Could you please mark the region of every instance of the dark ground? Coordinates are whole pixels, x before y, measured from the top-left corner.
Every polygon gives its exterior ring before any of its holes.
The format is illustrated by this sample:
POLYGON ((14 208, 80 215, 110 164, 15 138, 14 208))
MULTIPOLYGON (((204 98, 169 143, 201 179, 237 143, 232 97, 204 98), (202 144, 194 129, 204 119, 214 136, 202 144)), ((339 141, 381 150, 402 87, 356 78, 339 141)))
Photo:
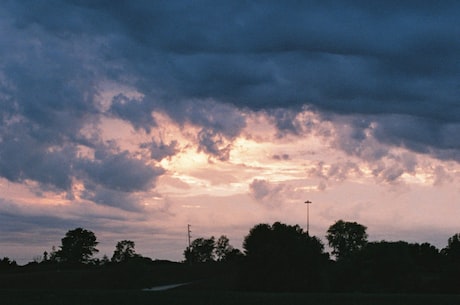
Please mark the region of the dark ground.
POLYGON ((145 292, 138 290, 0 290, 0 303, 4 305, 122 305, 145 305, 149 304, 162 305, 225 305, 235 304, 240 305, 301 305, 401 305, 444 305, 460 304, 460 295, 412 295, 386 294, 382 295, 374 294, 317 294, 283 293, 276 294, 266 293, 251 293, 216 290, 212 291, 179 289, 160 292, 145 292))
POLYGON ((221 264, 208 264, 191 266, 186 264, 167 262, 147 262, 140 262, 102 266, 71 266, 34 264, 7 270, 0 270, 0 305, 142 305, 147 304, 164 305, 225 305, 229 304, 248 305, 269 305, 273 304, 288 305, 322 305, 389 305, 460 304, 460 294, 414 294, 316 293, 287 293, 249 292, 238 290, 237 284, 238 270, 235 265, 221 264), (162 292, 142 291, 143 288, 186 282, 193 282, 193 284, 162 292))

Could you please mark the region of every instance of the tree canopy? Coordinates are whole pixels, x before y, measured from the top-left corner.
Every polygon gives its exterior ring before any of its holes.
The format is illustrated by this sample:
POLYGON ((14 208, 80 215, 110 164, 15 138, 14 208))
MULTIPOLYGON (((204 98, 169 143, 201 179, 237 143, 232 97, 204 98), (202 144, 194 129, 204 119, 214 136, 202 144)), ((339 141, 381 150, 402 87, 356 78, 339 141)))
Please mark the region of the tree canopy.
POLYGON ((366 232, 367 229, 368 228, 356 222, 348 222, 341 220, 339 220, 329 227, 326 237, 328 241, 329 246, 333 249, 332 254, 339 260, 350 257, 356 253, 364 247, 367 243, 367 238, 368 236, 366 232))
POLYGON ((63 262, 74 263, 85 263, 89 262, 91 258, 99 250, 96 247, 98 243, 95 234, 91 231, 81 228, 77 228, 73 230, 70 230, 66 233, 65 237, 61 239, 62 244, 59 251, 57 251, 56 255, 59 260, 63 262))
POLYGON ((130 240, 122 240, 117 243, 115 250, 111 259, 112 262, 125 262, 132 258, 139 257, 139 255, 135 253, 135 242, 130 240))
POLYGON ((448 243, 447 247, 442 250, 442 253, 451 261, 456 261, 460 262, 460 233, 457 233, 448 239, 448 243))
POLYGON ((203 263, 210 262, 215 260, 215 256, 214 252, 215 246, 215 239, 212 235, 212 237, 208 239, 202 238, 198 238, 193 241, 190 246, 185 249, 184 253, 184 257, 185 255, 186 262, 193 263, 203 263))
POLYGON ((101 259, 91 257, 96 253, 98 243, 93 232, 79 228, 67 232, 58 251, 53 246, 50 254, 46 251, 32 262, 23 267, 7 257, 0 259, 0 284, 4 287, 20 287, 28 277, 16 278, 16 274, 32 271, 34 275, 42 273, 48 276, 52 270, 58 272, 51 285, 58 283, 66 287, 130 287, 145 287, 152 279, 152 274, 164 274, 168 281, 195 278, 212 278, 210 285, 232 285, 227 288, 276 292, 283 291, 392 293, 460 293, 458 282, 460 271, 460 232, 447 239, 447 246, 440 251, 429 243, 410 243, 403 241, 367 241, 366 227, 357 223, 340 220, 329 227, 327 234, 328 241, 337 260, 330 260, 320 240, 314 236, 310 236, 298 225, 289 225, 277 222, 272 225, 262 223, 254 226, 244 240, 244 254, 230 245, 229 239, 224 235, 217 238, 196 238, 184 252, 187 262, 195 263, 191 267, 177 262, 154 260, 136 254, 134 241, 122 240, 117 243, 110 263, 106 255, 101 259), (62 275, 69 278, 65 284, 62 275), (9 282, 17 278, 15 285, 9 282), (75 272, 76 268, 85 272, 75 272), (98 270, 92 274, 88 270, 98 270), (213 283, 219 277, 219 283, 213 283))
POLYGON ((310 290, 320 285, 320 279, 321 267, 327 260, 327 254, 323 253, 324 247, 318 238, 310 236, 298 225, 293 226, 275 222, 272 226, 265 224, 260 224, 253 227, 245 238, 243 246, 246 254, 246 266, 243 273, 245 278, 247 279, 246 284, 250 287, 264 290, 283 291, 301 291, 310 290))

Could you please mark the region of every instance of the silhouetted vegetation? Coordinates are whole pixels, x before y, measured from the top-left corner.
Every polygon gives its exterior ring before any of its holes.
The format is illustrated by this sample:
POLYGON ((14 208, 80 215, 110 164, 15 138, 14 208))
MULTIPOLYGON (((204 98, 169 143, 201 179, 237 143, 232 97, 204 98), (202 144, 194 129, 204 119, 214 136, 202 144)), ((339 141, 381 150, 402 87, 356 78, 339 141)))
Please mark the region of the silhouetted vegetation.
POLYGON ((62 242, 61 249, 55 253, 55 256, 59 261, 72 264, 84 263, 88 263, 93 255, 99 251, 96 248, 97 244, 96 237, 94 233, 88 230, 81 228, 76 228, 76 229, 68 231, 65 236, 61 241, 62 242))
POLYGON ((116 248, 111 259, 112 262, 118 263, 122 262, 126 262, 129 260, 140 257, 140 255, 136 253, 135 252, 135 242, 130 240, 122 240, 117 243, 116 248))
POLYGON ((12 268, 17 267, 17 263, 9 258, 8 257, 4 257, 4 258, 0 260, 0 270, 7 270, 12 268))
POLYGON ((230 262, 236 260, 242 256, 241 250, 236 249, 229 243, 229 239, 223 234, 216 242, 213 236, 207 239, 205 238, 198 238, 193 241, 184 251, 185 262, 191 264, 198 263, 221 262, 230 262))
POLYGON ((243 247, 244 253, 232 246, 226 236, 195 239, 184 251, 185 262, 156 261, 136 253, 134 241, 122 240, 117 243, 111 260, 106 255, 101 259, 95 258, 97 239, 93 232, 80 228, 68 231, 63 239, 59 250, 52 249, 50 253, 44 251, 42 259, 19 266, 7 256, 0 260, 0 288, 69 289, 137 289, 176 283, 191 283, 186 289, 200 289, 281 292, 390 293, 428 293, 432 294, 460 292, 458 281, 460 274, 460 234, 455 234, 447 240, 447 246, 441 250, 427 243, 418 243, 379 241, 368 242, 366 227, 357 223, 340 220, 330 226, 326 236, 335 259, 331 259, 320 239, 307 233, 299 226, 280 223, 255 225, 244 239, 243 247))
POLYGON ((348 222, 341 220, 339 220, 331 226, 328 229, 326 237, 328 241, 329 246, 333 249, 332 254, 339 260, 350 258, 361 250, 366 246, 368 236, 366 232, 367 228, 364 226, 355 222, 348 222))
POLYGON ((242 288, 252 290, 275 291, 315 291, 322 290, 324 286, 323 281, 324 271, 327 266, 328 256, 324 252, 324 247, 320 240, 315 237, 311 237, 298 226, 291 226, 276 222, 271 226, 267 224, 261 224, 257 225, 250 230, 249 235, 245 238, 243 246, 246 255, 239 281, 242 288))
POLYGON ((184 254, 186 262, 191 263, 200 263, 213 262, 215 259, 215 239, 216 238, 212 237, 208 239, 202 238, 198 238, 193 241, 190 246, 185 249, 184 254))

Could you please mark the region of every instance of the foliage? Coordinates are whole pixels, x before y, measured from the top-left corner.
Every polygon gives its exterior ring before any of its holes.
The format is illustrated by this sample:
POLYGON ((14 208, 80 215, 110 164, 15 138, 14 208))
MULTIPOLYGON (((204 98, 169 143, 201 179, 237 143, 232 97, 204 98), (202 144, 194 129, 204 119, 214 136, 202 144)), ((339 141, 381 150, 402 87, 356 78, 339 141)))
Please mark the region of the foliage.
POLYGON ((215 245, 215 253, 217 260, 217 261, 221 261, 225 260, 228 254, 232 252, 233 248, 229 243, 229 239, 224 235, 222 235, 217 241, 215 245))
POLYGON ((444 282, 443 285, 445 287, 450 291, 460 292, 460 285, 458 285, 458 278, 460 274, 460 233, 457 233, 448 239, 448 243, 446 248, 442 249, 441 252, 445 261, 443 273, 444 282))
POLYGON ((215 254, 217 261, 224 262, 228 262, 236 260, 241 257, 243 256, 243 255, 240 250, 235 248, 231 245, 230 246, 229 240, 226 235, 222 235, 217 241, 215 244, 215 254))
POLYGON ((152 260, 135 253, 134 242, 127 240, 118 241, 113 258, 113 262, 127 262, 123 264, 110 263, 106 255, 101 259, 91 259, 92 255, 97 252, 96 236, 90 231, 79 228, 67 232, 59 251, 53 247, 50 253, 44 252, 43 259, 18 267, 16 262, 6 257, 0 260, 0 286, 4 289, 31 288, 49 289, 53 288, 130 289, 173 283, 200 281, 188 287, 203 289, 239 289, 275 292, 280 291, 336 292, 391 293, 460 293, 458 278, 460 271, 460 233, 449 238, 446 247, 440 251, 429 243, 415 244, 402 241, 394 242, 385 241, 367 242, 366 226, 339 221, 327 230, 330 236, 343 238, 333 253, 339 258, 335 261, 330 260, 320 240, 307 234, 297 225, 288 225, 277 222, 272 225, 262 224, 254 226, 244 240, 244 254, 231 246, 227 237, 223 235, 216 241, 213 237, 196 239, 184 252, 188 264, 152 260), (351 243, 348 236, 354 236, 351 243))
POLYGON ((0 260, 0 270, 3 269, 8 269, 13 267, 17 267, 17 265, 16 261, 12 260, 11 259, 7 257, 2 257, 4 258, 0 260))
POLYGON ((460 233, 457 233, 448 239, 448 243, 447 247, 442 250, 442 253, 451 261, 456 261, 460 262, 460 233))
POLYGON ((333 249, 332 254, 339 260, 349 258, 363 248, 367 243, 367 238, 366 227, 362 225, 355 222, 346 222, 342 220, 338 220, 338 221, 328 228, 326 237, 328 241, 329 246, 333 249))
POLYGON ((208 239, 202 238, 198 238, 193 241, 190 246, 185 249, 184 253, 184 257, 185 255, 186 262, 193 263, 202 263, 211 262, 215 260, 215 256, 214 252, 215 246, 215 239, 212 235, 212 237, 208 239))
POLYGON ((274 291, 303 291, 307 290, 320 289, 322 285, 322 269, 327 261, 327 255, 323 252, 324 248, 320 240, 315 237, 311 237, 305 232, 298 225, 292 226, 276 222, 271 226, 267 224, 261 224, 257 225, 250 230, 249 235, 245 237, 243 246, 246 254, 246 264, 242 272, 242 280, 246 288, 274 291))
POLYGON ((203 238, 198 238, 193 241, 190 246, 185 249, 184 253, 185 261, 188 263, 205 263, 217 261, 220 262, 229 262, 234 261, 243 256, 240 250, 237 249, 230 245, 229 239, 223 234, 216 242, 215 238, 213 236, 209 239, 203 238))
POLYGON ((59 251, 56 252, 56 256, 58 260, 62 262, 73 263, 88 263, 93 255, 99 251, 96 249, 97 243, 95 234, 91 231, 80 228, 76 228, 76 229, 68 231, 63 239, 61 240, 62 244, 59 251))
POLYGON ((118 263, 127 261, 132 258, 139 257, 139 255, 135 253, 135 245, 134 241, 128 240, 122 240, 117 243, 116 248, 111 259, 112 262, 114 262, 118 263))

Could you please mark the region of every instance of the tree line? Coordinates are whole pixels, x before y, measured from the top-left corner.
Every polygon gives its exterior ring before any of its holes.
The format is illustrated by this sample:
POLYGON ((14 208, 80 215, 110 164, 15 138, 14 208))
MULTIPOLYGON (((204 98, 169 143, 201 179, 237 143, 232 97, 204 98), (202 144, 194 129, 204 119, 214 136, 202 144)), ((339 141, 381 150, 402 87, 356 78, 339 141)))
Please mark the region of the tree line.
MULTIPOLYGON (((325 236, 332 253, 326 252, 324 244, 317 236, 311 236, 298 225, 289 225, 278 222, 271 224, 259 224, 251 228, 243 243, 243 251, 233 247, 226 236, 194 239, 185 249, 183 265, 206 269, 217 265, 222 272, 233 274, 231 288, 244 290, 273 291, 372 292, 428 292, 432 293, 451 292, 460 292, 458 281, 460 274, 460 234, 456 234, 449 238, 446 247, 440 250, 428 243, 410 243, 403 241, 392 242, 386 241, 368 241, 367 227, 358 223, 340 220, 329 227, 325 236)), ((144 263, 153 261, 135 252, 135 242, 128 240, 117 241, 112 257, 95 258, 98 242, 94 233, 81 227, 68 231, 61 240, 61 245, 58 250, 54 249, 49 253, 45 252, 41 261, 35 264, 70 266, 86 265, 99 266, 118 264, 135 261, 144 263)), ((0 270, 18 267, 15 261, 6 257, 0 260, 0 270)))
MULTIPOLYGON (((61 240, 61 245, 57 251, 53 245, 51 252, 44 251, 43 256, 40 261, 36 261, 33 263, 50 263, 70 265, 90 264, 95 265, 100 265, 110 262, 119 263, 138 258, 142 258, 143 257, 135 252, 135 242, 130 240, 124 240, 117 242, 111 260, 105 255, 100 259, 92 257, 100 251, 96 247, 99 243, 97 240, 96 236, 92 231, 81 228, 75 228, 77 229, 69 230, 61 240)), ((11 267, 17 266, 16 262, 5 256, 0 262, 0 268, 11 267)))
POLYGON ((326 252, 324 245, 318 237, 311 236, 298 225, 289 225, 278 222, 271 224, 259 224, 253 227, 244 239, 242 252, 232 247, 224 236, 215 241, 214 237, 195 239, 184 252, 185 262, 207 264, 215 262, 233 263, 239 270, 235 285, 239 289, 264 291, 355 292, 408 292, 431 293, 460 292, 458 281, 460 277, 460 234, 456 234, 449 238, 446 247, 440 250, 428 243, 410 243, 403 241, 392 242, 386 241, 368 241, 367 227, 356 222, 338 220, 328 228, 326 236, 327 244, 331 249, 331 253, 326 252))

